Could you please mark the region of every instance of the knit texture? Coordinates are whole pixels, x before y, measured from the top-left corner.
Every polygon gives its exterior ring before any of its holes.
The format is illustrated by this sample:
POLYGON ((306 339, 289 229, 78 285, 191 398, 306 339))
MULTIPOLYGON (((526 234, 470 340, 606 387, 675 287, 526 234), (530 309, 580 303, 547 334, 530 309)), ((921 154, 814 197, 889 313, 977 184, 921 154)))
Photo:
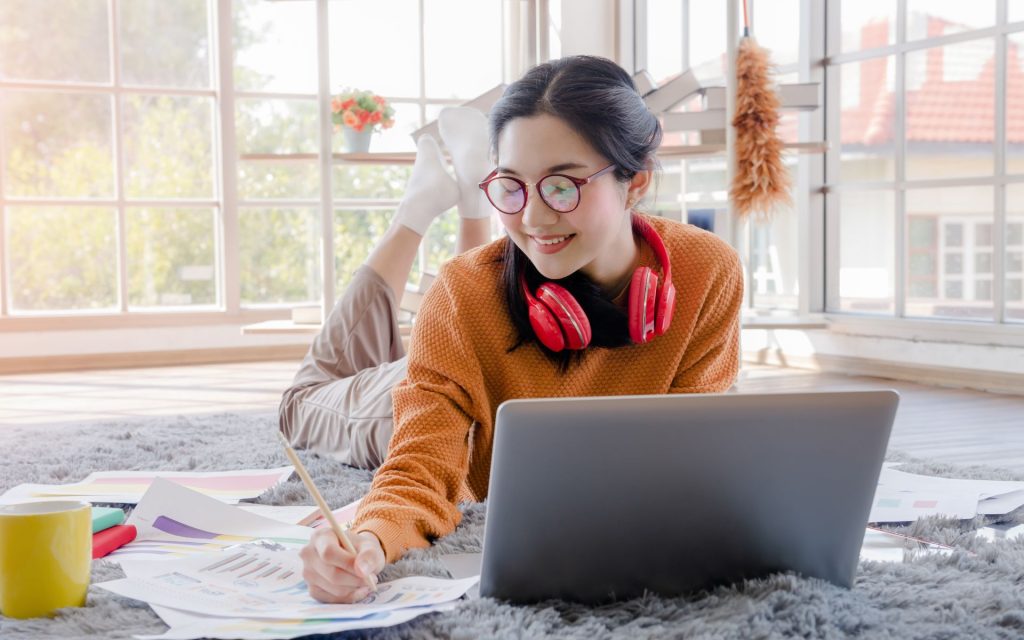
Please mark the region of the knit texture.
MULTIPOLYGON (((505 237, 466 253, 445 264, 423 301, 412 336, 407 378, 393 390, 395 426, 386 459, 375 475, 370 492, 361 503, 353 529, 371 531, 380 538, 389 563, 396 561, 410 548, 424 547, 455 529, 460 520, 459 502, 485 500, 488 488, 495 415, 502 401, 520 398, 725 392, 734 382, 739 369, 740 312, 743 296, 743 271, 735 250, 712 233, 667 219, 644 216, 662 238, 669 253, 678 304, 668 332, 644 345, 588 349, 579 365, 562 374, 534 342, 508 353, 517 336, 506 305, 500 277, 505 237)), ((649 251, 642 261, 661 272, 649 251)))

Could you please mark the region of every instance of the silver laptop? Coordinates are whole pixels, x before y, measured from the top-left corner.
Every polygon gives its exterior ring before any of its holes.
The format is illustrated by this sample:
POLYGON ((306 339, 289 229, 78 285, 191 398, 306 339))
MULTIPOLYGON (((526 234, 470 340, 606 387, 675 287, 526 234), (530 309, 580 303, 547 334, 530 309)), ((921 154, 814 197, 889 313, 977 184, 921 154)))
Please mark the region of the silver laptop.
POLYGON ((674 596, 776 572, 793 571, 850 588, 853 582, 865 529, 899 398, 894 390, 798 393, 631 396, 520 400, 505 402, 498 408, 480 574, 480 596, 530 603, 551 598, 593 603, 636 597, 647 591, 674 596))

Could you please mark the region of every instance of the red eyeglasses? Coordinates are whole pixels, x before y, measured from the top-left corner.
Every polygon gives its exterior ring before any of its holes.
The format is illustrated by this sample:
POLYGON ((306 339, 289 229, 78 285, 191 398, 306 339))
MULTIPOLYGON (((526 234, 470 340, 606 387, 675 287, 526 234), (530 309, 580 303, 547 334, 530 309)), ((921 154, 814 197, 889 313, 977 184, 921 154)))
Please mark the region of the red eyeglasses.
MULTIPOLYGON (((543 202, 552 209, 560 213, 568 213, 574 211, 579 205, 581 198, 581 187, 617 167, 612 164, 586 178, 578 178, 562 174, 553 174, 546 176, 533 185, 543 202)), ((518 214, 525 208, 528 197, 527 186, 532 184, 511 176, 497 176, 497 168, 478 184, 493 206, 502 213, 510 215, 518 214)))

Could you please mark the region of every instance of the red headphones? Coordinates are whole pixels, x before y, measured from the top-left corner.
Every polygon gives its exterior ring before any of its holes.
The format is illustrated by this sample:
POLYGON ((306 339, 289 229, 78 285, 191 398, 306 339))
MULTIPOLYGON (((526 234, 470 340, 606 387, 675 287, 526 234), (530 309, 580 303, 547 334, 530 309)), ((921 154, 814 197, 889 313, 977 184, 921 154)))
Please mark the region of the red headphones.
MULTIPOLYGON (((643 265, 634 271, 629 288, 628 318, 630 338, 634 343, 643 344, 667 331, 674 312, 676 291, 672 282, 670 260, 662 240, 650 224, 638 216, 632 215, 632 226, 652 248, 664 272, 661 281, 653 270, 643 265)), ((558 352, 564 349, 579 350, 587 348, 592 336, 589 320, 577 301, 565 288, 552 282, 542 283, 533 294, 526 283, 525 276, 521 274, 520 279, 527 302, 530 322, 539 340, 550 350, 558 352)))

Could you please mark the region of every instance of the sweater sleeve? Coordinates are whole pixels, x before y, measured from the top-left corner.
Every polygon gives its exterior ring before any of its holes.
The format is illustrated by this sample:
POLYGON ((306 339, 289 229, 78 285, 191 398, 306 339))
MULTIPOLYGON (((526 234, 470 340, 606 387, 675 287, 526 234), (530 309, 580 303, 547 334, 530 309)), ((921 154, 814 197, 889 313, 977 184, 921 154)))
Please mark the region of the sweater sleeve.
POLYGON ((479 365, 469 356, 449 280, 443 267, 437 281, 424 298, 411 339, 407 378, 393 390, 395 427, 385 461, 375 474, 370 491, 360 504, 353 530, 372 532, 380 539, 388 562, 395 562, 411 548, 429 546, 433 540, 452 532, 462 518, 456 502, 468 472, 469 440, 474 417, 474 404, 470 390, 480 378, 479 365))
POLYGON ((729 265, 711 286, 694 327, 692 335, 668 393, 717 393, 726 391, 733 385, 739 370, 740 358, 741 311, 743 300, 743 279, 742 266, 733 252, 729 265))

